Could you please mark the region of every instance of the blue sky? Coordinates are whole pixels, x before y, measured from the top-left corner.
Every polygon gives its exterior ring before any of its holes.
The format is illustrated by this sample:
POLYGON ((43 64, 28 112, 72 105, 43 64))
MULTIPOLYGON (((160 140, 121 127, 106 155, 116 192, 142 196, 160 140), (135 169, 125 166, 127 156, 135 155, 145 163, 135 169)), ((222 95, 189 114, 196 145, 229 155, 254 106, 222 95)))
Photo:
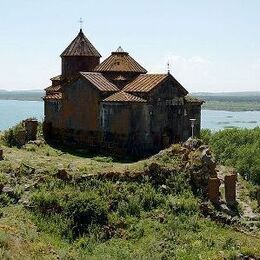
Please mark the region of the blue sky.
POLYGON ((60 60, 59 55, 77 34, 79 30, 79 17, 84 19, 83 29, 86 35, 102 55, 104 59, 120 45, 127 51, 142 65, 151 72, 163 73, 167 71, 166 64, 169 59, 171 67, 171 72, 190 92, 201 91, 219 92, 226 91, 248 91, 260 90, 260 1, 256 0, 156 0, 133 0, 129 1, 107 0, 92 1, 84 0, 52 0, 38 1, 26 0, 20 1, 1 1, 0 18, 0 68, 1 74, 0 89, 43 89, 50 84, 49 78, 60 73, 60 60))

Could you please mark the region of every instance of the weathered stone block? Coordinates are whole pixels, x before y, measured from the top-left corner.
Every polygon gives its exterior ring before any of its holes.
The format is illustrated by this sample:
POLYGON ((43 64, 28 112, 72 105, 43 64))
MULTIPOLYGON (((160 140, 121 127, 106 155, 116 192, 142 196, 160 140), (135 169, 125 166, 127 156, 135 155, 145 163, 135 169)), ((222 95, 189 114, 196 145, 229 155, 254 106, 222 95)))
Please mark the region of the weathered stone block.
POLYGON ((28 119, 24 121, 24 125, 26 132, 27 137, 27 141, 36 140, 38 124, 38 121, 33 119, 28 119))
POLYGON ((26 142, 26 137, 27 135, 25 130, 22 130, 18 131, 15 137, 17 142, 20 146, 24 145, 26 142))
POLYGON ((3 150, 4 149, 0 148, 0 160, 3 160, 3 150))
POLYGON ((219 190, 220 184, 220 180, 217 178, 209 178, 208 185, 208 199, 214 203, 218 203, 219 201, 220 194, 219 190))
POLYGON ((71 180, 72 177, 71 176, 65 169, 59 169, 56 175, 57 178, 63 180, 63 181, 67 181, 71 180))
POLYGON ((236 184, 237 178, 236 174, 231 174, 233 175, 226 175, 224 179, 225 189, 225 199, 227 204, 230 205, 234 205, 236 202, 236 184))

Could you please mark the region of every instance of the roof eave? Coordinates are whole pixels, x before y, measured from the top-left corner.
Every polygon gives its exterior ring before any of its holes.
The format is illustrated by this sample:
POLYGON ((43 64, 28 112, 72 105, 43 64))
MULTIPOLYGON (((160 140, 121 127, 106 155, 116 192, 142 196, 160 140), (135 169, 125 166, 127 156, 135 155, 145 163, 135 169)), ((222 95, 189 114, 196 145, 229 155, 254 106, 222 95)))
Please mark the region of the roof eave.
POLYGON ((97 56, 96 54, 94 55, 77 55, 63 54, 64 52, 60 55, 61 58, 66 57, 96 57, 101 58, 102 57, 100 53, 99 52, 97 56))

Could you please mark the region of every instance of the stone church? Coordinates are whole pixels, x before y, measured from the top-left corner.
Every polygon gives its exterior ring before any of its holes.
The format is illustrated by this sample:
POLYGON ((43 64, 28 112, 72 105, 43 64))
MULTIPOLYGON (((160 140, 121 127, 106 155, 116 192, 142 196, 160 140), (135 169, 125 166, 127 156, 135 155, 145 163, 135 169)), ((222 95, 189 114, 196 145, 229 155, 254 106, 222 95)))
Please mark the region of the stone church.
POLYGON ((76 37, 61 55, 62 63, 61 75, 51 78, 52 85, 45 89, 46 93, 44 100, 45 106, 44 133, 46 140, 75 147, 88 148, 122 155, 131 154, 140 156, 153 153, 174 143, 184 141, 191 136, 191 126, 190 119, 196 119, 194 129, 194 136, 200 136, 201 108, 203 101, 187 95, 188 91, 178 82, 170 72, 163 74, 149 74, 139 63, 120 47, 100 63, 101 55, 86 37, 81 29, 76 37))

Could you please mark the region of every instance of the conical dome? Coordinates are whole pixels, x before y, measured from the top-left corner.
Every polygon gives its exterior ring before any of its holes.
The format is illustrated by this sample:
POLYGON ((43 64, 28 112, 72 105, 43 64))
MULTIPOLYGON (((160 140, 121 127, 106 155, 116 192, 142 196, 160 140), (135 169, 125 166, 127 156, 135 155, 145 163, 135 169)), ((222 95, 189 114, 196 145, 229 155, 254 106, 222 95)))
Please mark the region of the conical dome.
POLYGON ((62 78, 68 80, 73 78, 78 75, 78 73, 83 71, 88 72, 95 70, 93 69, 100 64, 100 59, 101 55, 100 54, 85 36, 81 29, 76 37, 61 55, 62 61, 62 78))
POLYGON ((111 55, 95 68, 95 71, 102 72, 121 72, 140 73, 147 73, 147 71, 126 52, 123 50, 121 46, 116 50, 116 51, 111 53, 111 55))
POLYGON ((83 33, 82 29, 80 29, 80 31, 77 36, 71 43, 64 51, 61 55, 61 57, 70 56, 78 56, 99 57, 100 59, 101 55, 100 54, 83 33))

